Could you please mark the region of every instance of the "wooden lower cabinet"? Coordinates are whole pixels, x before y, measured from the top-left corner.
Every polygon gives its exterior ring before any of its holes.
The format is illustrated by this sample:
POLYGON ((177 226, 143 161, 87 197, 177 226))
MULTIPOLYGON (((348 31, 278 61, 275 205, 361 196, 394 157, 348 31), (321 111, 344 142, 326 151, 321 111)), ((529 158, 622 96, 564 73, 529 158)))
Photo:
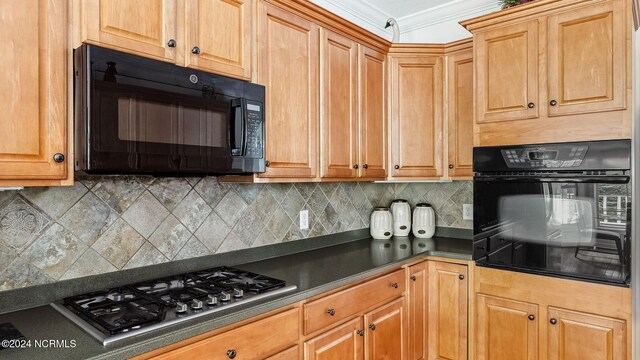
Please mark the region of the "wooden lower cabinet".
POLYGON ((368 360, 406 359, 407 352, 406 337, 406 311, 405 298, 403 297, 365 315, 365 324, 367 328, 365 340, 366 346, 365 358, 368 360))
POLYGON ((409 340, 408 349, 408 360, 423 360, 427 359, 427 331, 428 291, 427 287, 428 285, 427 262, 423 262, 409 267, 408 308, 409 315, 407 320, 408 322, 408 336, 409 340))
POLYGON ((364 360, 364 332, 363 317, 358 317, 338 327, 326 332, 304 343, 304 360, 364 360))
POLYGON ((283 351, 275 355, 271 356, 264 360, 296 360, 300 359, 300 348, 299 346, 295 346, 291 348, 283 351))

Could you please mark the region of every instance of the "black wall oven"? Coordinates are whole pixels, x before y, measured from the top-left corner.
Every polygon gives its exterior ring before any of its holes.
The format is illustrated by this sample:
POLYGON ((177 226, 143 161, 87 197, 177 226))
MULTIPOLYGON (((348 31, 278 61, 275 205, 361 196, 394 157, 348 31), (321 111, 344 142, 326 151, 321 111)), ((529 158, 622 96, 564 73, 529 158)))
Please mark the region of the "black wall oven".
POLYGON ((474 148, 474 242, 473 257, 478 265, 624 285, 630 284, 631 204, 631 142, 626 140, 474 148))
POLYGON ((241 174, 264 172, 264 121, 265 87, 243 81, 89 45, 83 45, 74 52, 75 84, 75 108, 76 170, 89 173, 175 175, 241 174))

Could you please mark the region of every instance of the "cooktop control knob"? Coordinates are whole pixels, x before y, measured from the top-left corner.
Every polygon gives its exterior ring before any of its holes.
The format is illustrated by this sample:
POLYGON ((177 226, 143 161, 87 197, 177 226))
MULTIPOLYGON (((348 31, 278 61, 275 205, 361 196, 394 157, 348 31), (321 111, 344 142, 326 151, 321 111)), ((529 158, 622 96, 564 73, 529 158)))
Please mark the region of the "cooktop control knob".
POLYGON ((191 304, 191 308, 195 310, 197 310, 202 309, 203 303, 202 301, 197 299, 193 299, 192 303, 191 304))
POLYGON ((243 290, 239 289, 234 289, 234 298, 241 298, 245 295, 244 294, 243 290))
POLYGON ((220 295, 221 295, 220 300, 224 301, 222 302, 227 302, 231 300, 231 294, 227 292, 221 292, 220 295))
POLYGON ((206 301, 207 305, 211 305, 212 306, 217 304, 218 300, 216 296, 212 295, 208 295, 206 301))
POLYGON ((181 302, 176 302, 176 313, 184 313, 186 312, 188 308, 186 304, 181 302))

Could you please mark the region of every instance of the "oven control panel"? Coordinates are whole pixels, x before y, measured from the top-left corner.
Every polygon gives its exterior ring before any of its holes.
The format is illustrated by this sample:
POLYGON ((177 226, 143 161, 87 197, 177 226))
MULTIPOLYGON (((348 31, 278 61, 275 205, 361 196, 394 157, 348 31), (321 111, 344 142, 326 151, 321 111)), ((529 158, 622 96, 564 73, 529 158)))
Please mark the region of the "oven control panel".
POLYGON ((541 146, 527 148, 501 149, 502 156, 506 164, 510 168, 520 169, 539 168, 570 168, 580 166, 585 157, 589 147, 588 145, 569 145, 561 146, 556 145, 547 147, 541 146))

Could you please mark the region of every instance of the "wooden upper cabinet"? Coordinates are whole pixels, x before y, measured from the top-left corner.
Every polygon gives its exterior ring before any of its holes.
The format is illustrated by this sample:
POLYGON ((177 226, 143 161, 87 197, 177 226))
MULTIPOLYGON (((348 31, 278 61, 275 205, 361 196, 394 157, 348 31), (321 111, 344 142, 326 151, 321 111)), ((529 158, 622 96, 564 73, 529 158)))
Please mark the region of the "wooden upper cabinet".
POLYGON ((320 121, 321 127, 320 137, 321 141, 321 178, 353 178, 358 176, 357 134, 358 130, 357 99, 358 44, 353 41, 344 37, 323 29, 321 33, 321 45, 320 49, 321 65, 321 117, 320 121))
POLYGON ((478 123, 536 118, 539 114, 539 94, 538 83, 539 79, 538 40, 539 33, 537 19, 528 22, 502 27, 474 35, 475 56, 477 83, 477 94, 476 122, 478 123))
POLYGON ((158 59, 172 62, 176 61, 176 48, 168 45, 170 39, 177 40, 176 7, 176 0, 82 0, 83 18, 82 16, 83 40, 95 44, 135 53, 144 56, 150 56, 158 59))
POLYGON ((547 359, 552 360, 578 359, 583 360, 595 360, 599 359, 618 360, 627 360, 627 343, 626 322, 622 320, 550 307, 548 312, 549 322, 544 325, 548 327, 548 354, 547 359))
POLYGON ((304 360, 364 360, 364 337, 360 334, 364 334, 363 317, 359 317, 340 326, 304 343, 304 360))
POLYGON ((251 50, 252 0, 186 0, 185 38, 186 66, 250 80, 251 76, 251 50))
POLYGON ((537 360, 539 347, 538 338, 538 305, 479 294, 476 297, 476 326, 475 337, 476 349, 475 360, 537 360))
POLYGON ((260 3, 257 34, 259 46, 258 82, 266 86, 266 158, 269 163, 265 173, 258 175, 262 178, 313 178, 317 177, 318 148, 318 88, 319 36, 318 26, 303 18, 269 4, 260 3))
POLYGON ((441 262, 430 261, 428 267, 429 300, 428 311, 428 359, 455 360, 467 359, 467 327, 468 301, 467 297, 468 291, 467 266, 441 262))
POLYGON ((423 262, 409 267, 409 287, 408 308, 409 312, 408 321, 408 334, 409 338, 408 351, 408 356, 409 360, 427 360, 427 324, 428 286, 427 263, 423 262))
POLYGON ((377 178, 384 179, 387 175, 387 124, 386 69, 386 56, 382 53, 361 45, 359 49, 360 103, 360 139, 359 176, 363 178, 377 178))
POLYGON ((366 356, 367 360, 383 360, 392 359, 405 360, 407 356, 406 331, 406 315, 405 298, 402 297, 394 301, 377 309, 370 313, 365 315, 365 326, 367 327, 366 338, 366 356))
POLYGON ((548 17, 548 78, 549 116, 617 110, 624 108, 626 95, 625 16, 625 1, 615 1, 599 2, 592 5, 548 17))
POLYGON ((0 72, 0 106, 2 110, 0 140, 0 185, 23 185, 60 184, 69 174, 68 161, 71 161, 67 139, 69 120, 67 110, 68 43, 67 38, 67 0, 35 0, 31 1, 0 1, 0 17, 2 21, 3 36, 11 47, 0 55, 2 65, 0 72), (69 159, 59 163, 54 160, 54 155, 60 153, 69 159), (28 180, 45 180, 59 180, 50 182, 35 183, 28 180))
POLYGON ((391 177, 396 178, 437 178, 443 176, 442 164, 443 160, 443 60, 441 56, 413 56, 409 57, 391 57, 391 177))
POLYGON ((474 109, 473 100, 473 58, 472 49, 467 51, 448 56, 447 76, 448 92, 447 106, 448 134, 448 175, 452 178, 470 179, 473 174, 472 168, 473 164, 473 113, 474 109))

